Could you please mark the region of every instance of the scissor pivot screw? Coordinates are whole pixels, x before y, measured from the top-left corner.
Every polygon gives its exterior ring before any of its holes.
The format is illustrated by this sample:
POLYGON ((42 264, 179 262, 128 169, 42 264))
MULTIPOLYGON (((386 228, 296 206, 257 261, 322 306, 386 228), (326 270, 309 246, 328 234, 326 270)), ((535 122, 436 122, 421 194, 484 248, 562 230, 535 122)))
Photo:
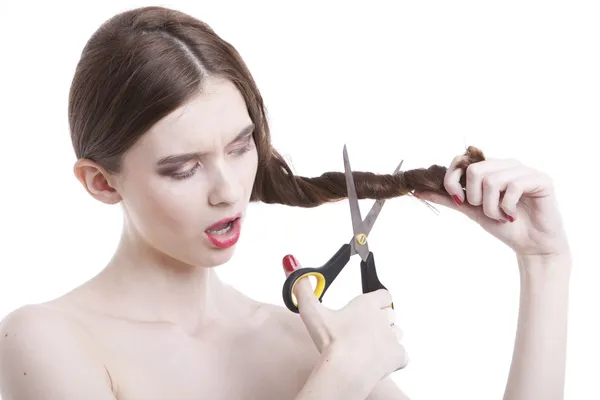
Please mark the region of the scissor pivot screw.
POLYGON ((363 245, 367 243, 367 236, 364 234, 358 234, 356 237, 356 241, 359 245, 363 245))

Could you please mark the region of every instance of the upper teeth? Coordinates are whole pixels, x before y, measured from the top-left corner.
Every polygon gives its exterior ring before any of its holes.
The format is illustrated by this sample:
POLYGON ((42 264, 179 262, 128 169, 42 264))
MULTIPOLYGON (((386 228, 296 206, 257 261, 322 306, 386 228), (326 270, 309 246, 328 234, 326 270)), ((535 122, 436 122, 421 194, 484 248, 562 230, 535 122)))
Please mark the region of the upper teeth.
POLYGON ((232 227, 232 222, 229 222, 225 228, 218 230, 208 230, 209 233, 219 235, 227 233, 232 227))

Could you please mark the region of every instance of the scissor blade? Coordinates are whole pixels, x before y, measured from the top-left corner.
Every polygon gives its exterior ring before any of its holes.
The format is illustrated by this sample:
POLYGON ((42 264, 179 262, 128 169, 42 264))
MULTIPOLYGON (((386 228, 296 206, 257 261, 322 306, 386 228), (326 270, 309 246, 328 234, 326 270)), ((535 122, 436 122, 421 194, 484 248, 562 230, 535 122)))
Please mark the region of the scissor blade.
POLYGON ((344 145, 343 150, 343 154, 347 192, 347 197, 350 205, 351 217, 353 228, 354 234, 355 236, 361 233, 365 233, 364 229, 361 215, 353 176, 350 164, 346 145, 344 145))
MULTIPOLYGON (((367 215, 364 221, 363 220, 363 225, 365 230, 365 234, 368 236, 375 222, 378 217, 381 210, 387 199, 381 199, 376 201, 367 215)), ((403 159, 398 166, 397 166, 392 175, 397 174, 403 165, 403 159)))
POLYGON ((393 175, 397 174, 400 170, 403 164, 403 161, 405 160, 401 160, 401 161, 394 171, 392 175, 393 175))
MULTIPOLYGON (((379 215, 382 208, 386 201, 386 199, 381 199, 376 201, 370 210, 363 222, 363 227, 365 231, 364 233, 368 236, 373 227, 373 226, 379 215)), ((396 168, 393 173, 393 175, 399 172, 403 164, 403 159, 396 168)), ((353 244, 352 249, 352 255, 357 253, 355 246, 353 244)), ((350 243, 355 242, 353 237, 350 241, 350 243)))

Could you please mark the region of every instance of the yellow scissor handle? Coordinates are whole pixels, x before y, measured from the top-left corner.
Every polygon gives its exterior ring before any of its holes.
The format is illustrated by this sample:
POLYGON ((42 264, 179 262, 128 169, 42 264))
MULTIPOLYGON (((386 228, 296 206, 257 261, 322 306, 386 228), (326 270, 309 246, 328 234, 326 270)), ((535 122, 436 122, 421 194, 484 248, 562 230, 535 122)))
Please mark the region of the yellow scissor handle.
MULTIPOLYGON (((291 293, 294 293, 294 289, 296 284, 302 279, 306 278, 310 276, 314 276, 317 280, 317 284, 314 291, 316 298, 320 299, 323 293, 325 288, 326 280, 323 274, 315 271, 310 271, 312 272, 307 272, 303 274, 296 278, 292 286, 291 293)), ((292 301, 297 308, 298 305, 297 301, 292 296, 292 301)))

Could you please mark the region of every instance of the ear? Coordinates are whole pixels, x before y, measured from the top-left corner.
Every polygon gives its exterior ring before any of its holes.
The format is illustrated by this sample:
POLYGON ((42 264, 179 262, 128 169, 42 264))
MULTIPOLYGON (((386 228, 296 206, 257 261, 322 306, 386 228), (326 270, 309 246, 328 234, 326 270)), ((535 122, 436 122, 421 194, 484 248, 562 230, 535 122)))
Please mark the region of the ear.
POLYGON ((121 201, 121 197, 114 186, 114 176, 110 174, 99 165, 91 160, 81 159, 75 163, 73 171, 76 177, 91 196, 100 201, 107 204, 115 204, 121 201))

